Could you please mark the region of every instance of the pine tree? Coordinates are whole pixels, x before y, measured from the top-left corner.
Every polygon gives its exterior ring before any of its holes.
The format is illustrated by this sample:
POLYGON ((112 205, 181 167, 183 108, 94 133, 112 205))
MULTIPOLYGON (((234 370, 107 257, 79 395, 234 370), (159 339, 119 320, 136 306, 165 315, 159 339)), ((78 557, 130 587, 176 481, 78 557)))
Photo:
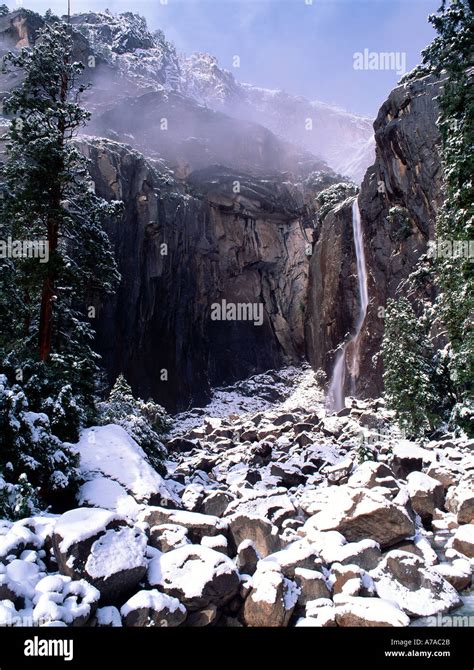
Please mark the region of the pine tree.
POLYGON ((471 56, 474 33, 474 14, 472 0, 443 0, 438 14, 428 17, 438 35, 423 53, 422 74, 432 73, 442 78, 442 92, 438 99, 440 114, 438 122, 442 143, 441 151, 445 185, 444 202, 437 215, 434 258, 423 257, 406 284, 414 294, 430 293, 434 283, 437 295, 434 305, 430 300, 417 300, 417 310, 421 315, 421 321, 417 322, 406 301, 392 302, 387 319, 383 350, 387 399, 402 421, 417 431, 448 419, 452 427, 473 434, 474 408, 472 398, 472 374, 474 350, 473 317, 473 266, 470 246, 474 237, 473 183, 474 155, 473 119, 474 115, 471 56), (431 329, 448 342, 440 352, 430 346, 428 335, 431 329), (407 373, 407 364, 413 367, 413 372, 407 373))
POLYGON ((439 290, 437 305, 438 314, 446 329, 449 342, 446 357, 450 378, 455 390, 456 401, 453 408, 453 420, 469 432, 474 432, 472 405, 472 386, 474 347, 473 318, 474 310, 473 293, 474 265, 469 245, 474 238, 474 199, 472 176, 474 172, 474 95, 472 81, 472 47, 474 40, 474 10, 472 0, 443 0, 439 14, 431 16, 430 20, 438 34, 434 41, 423 53, 424 62, 435 74, 444 78, 443 90, 439 99, 440 115, 438 123, 442 141, 442 153, 445 182, 445 200, 437 218, 436 235, 438 243, 447 241, 452 253, 437 254, 435 266, 436 283, 439 290))
POLYGON ((160 473, 164 474, 163 460, 166 455, 166 451, 161 441, 160 436, 169 430, 172 424, 171 419, 164 408, 151 400, 147 402, 133 396, 132 390, 122 373, 117 379, 109 395, 108 400, 99 404, 101 412, 100 423, 105 424, 113 423, 119 425, 131 435, 145 452, 153 467, 160 473))
POLYGON ((422 437, 425 432, 433 427, 435 417, 440 405, 434 381, 435 371, 432 363, 433 355, 423 323, 416 315, 409 301, 405 297, 396 301, 388 300, 385 316, 385 329, 381 352, 385 370, 383 379, 385 388, 385 395, 388 408, 394 410, 400 427, 413 437, 422 437))
POLYGON ((74 141, 77 131, 86 124, 89 114, 77 103, 86 86, 78 82, 84 66, 72 60, 73 43, 70 27, 53 19, 38 34, 35 46, 5 56, 4 67, 6 71, 21 71, 23 83, 5 100, 4 111, 13 118, 7 137, 7 160, 1 172, 3 194, 0 225, 3 239, 47 241, 49 261, 41 264, 35 257, 3 261, 0 267, 0 284, 3 290, 0 302, 0 314, 4 320, 0 337, 0 352, 3 370, 11 382, 21 382, 32 410, 46 412, 62 439, 75 440, 80 423, 92 417, 98 375, 98 357, 91 348, 93 330, 87 318, 88 312, 102 294, 111 292, 119 279, 103 222, 118 213, 118 203, 108 203, 96 196, 87 169, 87 161, 74 141))

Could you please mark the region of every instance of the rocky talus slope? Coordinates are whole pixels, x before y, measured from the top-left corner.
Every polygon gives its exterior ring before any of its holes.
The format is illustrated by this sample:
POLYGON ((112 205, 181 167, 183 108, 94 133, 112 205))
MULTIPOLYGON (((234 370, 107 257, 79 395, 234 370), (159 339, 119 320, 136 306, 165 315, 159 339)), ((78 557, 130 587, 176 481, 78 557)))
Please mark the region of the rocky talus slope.
POLYGON ((31 622, 41 625, 132 626, 405 626, 425 620, 436 625, 439 616, 463 614, 462 599, 468 600, 474 566, 474 460, 471 442, 446 434, 422 445, 410 443, 397 434, 382 401, 353 401, 337 415, 326 416, 312 370, 290 368, 268 373, 216 392, 209 406, 180 415, 168 440, 168 475, 164 479, 151 469, 138 445, 118 426, 93 427, 83 432, 78 447, 84 481, 78 496, 78 507, 63 514, 0 522, 0 621, 8 626, 31 622))

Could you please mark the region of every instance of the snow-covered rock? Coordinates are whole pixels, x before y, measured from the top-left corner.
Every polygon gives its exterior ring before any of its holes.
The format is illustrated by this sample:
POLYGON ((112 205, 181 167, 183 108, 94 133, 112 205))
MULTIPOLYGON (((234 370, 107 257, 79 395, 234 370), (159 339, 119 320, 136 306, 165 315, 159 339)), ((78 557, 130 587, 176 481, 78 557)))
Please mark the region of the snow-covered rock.
POLYGON ((294 576, 296 583, 300 589, 300 593, 297 600, 299 606, 304 606, 310 601, 322 598, 328 599, 330 596, 330 591, 327 585, 325 577, 320 571, 303 568, 296 568, 294 576))
POLYGON ((119 610, 114 606, 106 606, 97 609, 95 616, 95 625, 99 627, 122 627, 122 619, 119 610))
POLYGON ((321 562, 319 559, 317 546, 302 540, 297 540, 279 551, 273 553, 262 560, 260 565, 272 563, 276 564, 284 576, 290 578, 294 578, 296 568, 306 568, 312 570, 321 568, 321 562))
POLYGON ((338 626, 345 627, 350 626, 373 627, 403 627, 408 626, 410 621, 407 615, 389 599, 385 600, 377 598, 354 597, 343 595, 334 597, 335 605, 335 617, 338 626))
POLYGON ((229 532, 234 544, 236 547, 246 540, 250 540, 255 546, 260 555, 265 557, 273 553, 279 549, 281 545, 277 527, 272 524, 268 519, 255 515, 242 513, 238 513, 226 518, 229 524, 229 532))
POLYGON ((389 500, 379 491, 383 489, 357 489, 345 485, 337 487, 330 487, 327 491, 325 508, 313 516, 306 522, 305 529, 312 528, 322 531, 329 530, 338 530, 348 541, 358 541, 369 538, 379 543, 382 548, 391 546, 414 533, 414 524, 405 508, 389 500))
POLYGON ((407 475, 408 491, 412 506, 415 512, 419 514, 422 520, 431 520, 433 516, 434 510, 442 507, 444 502, 444 487, 438 480, 433 478, 422 472, 414 471, 407 475))
POLYGON ((396 550, 391 550, 386 556, 380 565, 371 574, 374 580, 377 594, 380 598, 395 602, 407 614, 411 616, 430 616, 448 611, 460 605, 461 601, 454 587, 437 572, 424 566, 424 562, 419 556, 396 550))
POLYGON ((446 498, 445 506, 451 512, 456 514, 458 523, 463 524, 470 524, 474 522, 474 476, 471 472, 463 478, 458 484, 449 488, 446 498))
POLYGON ((87 622, 96 608, 100 597, 100 591, 83 579, 75 580, 62 575, 51 575, 43 578, 36 584, 33 599, 33 621, 38 625, 60 621, 67 625, 80 626, 87 622))
POLYGON ((472 574, 471 567, 468 561, 461 559, 455 559, 452 564, 448 563, 444 563, 432 566, 433 570, 438 573, 458 591, 461 591, 468 588, 471 584, 472 580, 472 574))
POLYGON ((155 590, 142 590, 133 595, 122 607, 120 611, 123 618, 124 624, 126 626, 151 627, 155 626, 162 627, 172 627, 179 626, 186 618, 187 613, 185 607, 180 603, 178 599, 155 590))
POLYGON ((247 515, 267 518, 267 519, 280 528, 283 521, 296 515, 296 509, 285 489, 278 488, 270 491, 246 490, 242 492, 242 497, 230 503, 225 512, 225 516, 236 515, 247 515))
POLYGON ((278 564, 274 563, 265 564, 261 561, 252 579, 252 588, 245 601, 241 616, 246 626, 255 627, 281 627, 287 625, 298 600, 299 590, 295 583, 285 578, 278 568, 278 564))
POLYGON ((172 524, 181 526, 186 529, 189 537, 193 542, 198 543, 205 536, 211 536, 220 534, 227 529, 227 522, 216 517, 195 512, 189 512, 185 510, 169 510, 164 508, 151 506, 143 509, 138 518, 152 526, 156 526, 164 524, 172 524))
POLYGON ((190 540, 188 536, 188 529, 181 525, 169 523, 152 526, 150 530, 149 544, 164 553, 165 552, 175 549, 190 543, 190 540))
POLYGON ((237 548, 236 565, 241 575, 253 575, 256 569, 261 556, 257 550, 254 543, 248 539, 241 542, 237 548))
POLYGON ((112 497, 123 498, 124 493, 116 487, 104 486, 101 492, 103 477, 117 483, 132 497, 137 501, 146 503, 179 506, 179 500, 175 493, 167 486, 165 481, 153 468, 148 461, 145 453, 132 437, 120 426, 111 424, 109 425, 89 428, 82 431, 79 442, 75 445, 80 457, 80 473, 87 483, 99 478, 99 485, 85 490, 81 489, 80 495, 83 500, 85 495, 92 495, 93 504, 108 509, 112 497))
POLYGON ((386 464, 374 461, 366 461, 357 467, 348 480, 348 485, 358 488, 372 488, 376 486, 383 486, 393 490, 394 492, 398 491, 399 487, 397 483, 393 472, 386 464))
POLYGON ((238 574, 232 561, 221 553, 199 545, 187 545, 158 556, 150 561, 147 580, 151 587, 157 587, 169 595, 176 597, 191 611, 200 609, 212 604, 222 606, 236 595, 240 583, 238 574))
POLYGON ((410 472, 417 471, 422 471, 424 463, 430 463, 435 460, 432 452, 419 446, 415 443, 405 440, 400 440, 393 448, 392 453, 391 466, 395 476, 401 479, 405 479, 410 472))
POLYGON ((146 573, 146 562, 145 555, 147 539, 142 529, 129 527, 123 518, 109 511, 93 508, 82 508, 67 512, 58 519, 53 536, 53 545, 60 572, 76 579, 82 577, 98 588, 104 600, 111 600, 128 591, 136 585, 146 573))
POLYGON ((463 554, 469 558, 474 558, 474 524, 470 523, 459 527, 455 532, 452 542, 452 547, 457 551, 463 554))
POLYGON ((132 496, 128 494, 127 490, 115 480, 104 477, 97 477, 82 484, 78 492, 77 499, 79 506, 92 507, 96 507, 114 511, 129 517, 134 518, 140 509, 140 506, 132 496))

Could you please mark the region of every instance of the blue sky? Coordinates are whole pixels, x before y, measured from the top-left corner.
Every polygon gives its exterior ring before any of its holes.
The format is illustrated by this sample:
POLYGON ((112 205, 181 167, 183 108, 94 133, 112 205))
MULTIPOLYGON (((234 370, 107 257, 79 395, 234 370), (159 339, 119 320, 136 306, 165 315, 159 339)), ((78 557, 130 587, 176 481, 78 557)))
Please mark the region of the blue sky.
MULTIPOLYGON (((181 52, 206 51, 218 57, 220 65, 231 70, 239 80, 266 87, 284 89, 290 93, 339 105, 353 112, 373 117, 384 100, 399 78, 396 72, 384 70, 353 70, 354 53, 367 49, 371 52, 395 52, 406 53, 407 70, 411 69, 420 61, 420 51, 432 40, 433 32, 426 18, 441 5, 440 0, 314 0, 308 5, 309 0, 168 0, 163 5, 164 0, 71 0, 73 13, 109 8, 113 12, 132 11, 144 15, 151 29, 161 28, 181 52), (240 68, 232 68, 232 60, 237 54, 240 58, 240 68)), ((43 13, 49 7, 56 13, 64 13, 68 0, 23 0, 23 6, 43 13)))

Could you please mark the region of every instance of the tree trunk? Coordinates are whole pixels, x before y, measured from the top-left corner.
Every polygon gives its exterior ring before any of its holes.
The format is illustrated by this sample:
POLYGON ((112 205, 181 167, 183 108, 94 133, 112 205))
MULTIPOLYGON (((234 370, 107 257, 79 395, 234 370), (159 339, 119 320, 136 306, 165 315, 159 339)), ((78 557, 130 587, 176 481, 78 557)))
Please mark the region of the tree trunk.
MULTIPOLYGON (((62 194, 61 189, 61 183, 58 181, 52 190, 51 199, 51 210, 52 216, 48 216, 47 229, 47 239, 49 247, 49 262, 46 276, 43 283, 42 295, 40 311, 39 336, 39 359, 44 362, 49 358, 51 351, 53 324, 53 303, 55 291, 54 282, 54 267, 55 253, 58 247, 59 231, 59 223, 55 217, 60 208, 62 194)), ((64 104, 67 100, 69 81, 67 70, 61 74, 60 101, 64 104)), ((65 130, 64 117, 60 117, 58 124, 61 140, 61 146, 64 142, 65 130)), ((64 164, 58 166, 58 171, 57 175, 61 174, 64 168, 64 164)), ((68 59, 66 55, 63 63, 68 64, 68 59)))

